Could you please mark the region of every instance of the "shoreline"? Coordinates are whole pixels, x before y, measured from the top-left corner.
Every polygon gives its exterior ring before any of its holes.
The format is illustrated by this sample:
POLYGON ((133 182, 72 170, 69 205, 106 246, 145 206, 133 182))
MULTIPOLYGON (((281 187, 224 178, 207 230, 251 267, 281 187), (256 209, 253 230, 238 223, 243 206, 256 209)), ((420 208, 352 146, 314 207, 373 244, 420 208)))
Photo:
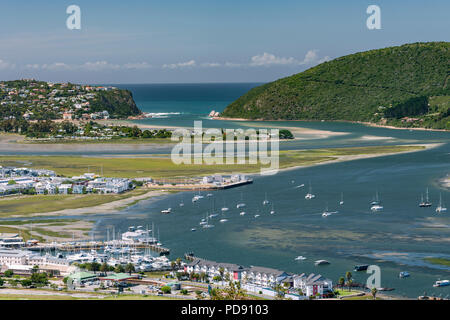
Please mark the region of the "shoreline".
MULTIPOLYGON (((376 154, 364 154, 354 155, 334 156, 336 159, 331 160, 323 162, 312 164, 310 165, 296 166, 284 168, 279 168, 277 173, 283 172, 310 167, 322 165, 332 164, 341 162, 345 162, 359 160, 374 158, 388 156, 405 154, 410 153, 420 152, 433 149, 439 147, 443 145, 443 143, 433 143, 429 144, 405 145, 400 146, 420 146, 424 147, 424 149, 395 152, 376 154)), ((257 174, 262 176, 262 173, 257 174)))
MULTIPOLYGON (((156 190, 150 190, 144 194, 128 198, 105 203, 96 206, 79 208, 59 210, 60 211, 44 212, 26 215, 12 215, 7 218, 15 218, 54 217, 79 216, 86 216, 100 214, 119 214, 124 209, 141 201, 146 200, 160 196, 169 194, 162 190, 154 191, 156 190)), ((1 219, 0 224, 1 226, 1 219)))
POLYGON ((310 120, 312 119, 300 120, 302 119, 295 120, 273 119, 274 120, 260 119, 250 119, 240 118, 218 117, 213 117, 212 120, 233 121, 237 121, 260 122, 337 122, 350 123, 361 124, 372 127, 403 130, 429 131, 442 132, 450 132, 450 130, 444 129, 437 129, 417 127, 408 128, 404 127, 397 127, 389 125, 383 125, 375 123, 369 122, 360 121, 342 120, 310 120))
MULTIPOLYGON (((29 215, 12 215, 7 218, 38 217, 47 217, 82 216, 86 216, 100 214, 120 214, 123 209, 140 201, 170 194, 167 190, 151 190, 141 195, 135 196, 128 198, 114 201, 90 207, 59 210, 59 211, 37 213, 29 215)), ((375 154, 365 154, 353 155, 333 156, 335 159, 306 165, 294 166, 283 168, 279 168, 276 173, 316 166, 351 161, 402 154, 424 151, 441 146, 443 143, 434 143, 436 144, 404 145, 405 146, 420 146, 425 148, 423 149, 375 154)), ((262 174, 260 168, 254 172, 247 173, 248 176, 265 176, 268 174, 262 174)), ((179 192, 185 192, 182 190, 176 190, 179 192)))

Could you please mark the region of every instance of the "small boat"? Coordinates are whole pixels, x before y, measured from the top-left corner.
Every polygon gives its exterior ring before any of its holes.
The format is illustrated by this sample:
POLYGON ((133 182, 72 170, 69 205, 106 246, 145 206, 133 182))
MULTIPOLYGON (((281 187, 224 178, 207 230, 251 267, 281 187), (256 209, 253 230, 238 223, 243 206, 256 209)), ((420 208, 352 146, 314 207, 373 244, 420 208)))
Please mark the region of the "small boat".
POLYGON ((246 215, 246 212, 242 212, 241 211, 240 216, 242 216, 246 215))
POLYGON ((265 200, 263 201, 263 205, 268 205, 270 203, 267 199, 267 193, 265 193, 265 200))
POLYGON ((301 261, 306 260, 306 257, 302 256, 299 256, 294 259, 296 261, 301 261))
POLYGON ((376 205, 372 205, 371 207, 371 211, 374 212, 379 212, 383 210, 384 208, 384 207, 378 204, 376 205))
POLYGON ((305 195, 305 199, 308 200, 314 199, 315 197, 316 196, 312 193, 312 189, 311 184, 310 182, 309 189, 309 193, 305 195))
POLYGON ((426 192, 426 197, 424 202, 423 193, 421 196, 421 202, 419 203, 419 207, 431 207, 432 205, 432 204, 429 200, 429 190, 427 187, 426 192))
POLYGON ((354 271, 358 272, 359 271, 366 271, 368 269, 369 265, 358 265, 354 266, 354 271))
POLYGON ((410 277, 410 273, 406 271, 403 271, 399 273, 399 277, 402 278, 410 277))
POLYGON ((439 205, 436 209, 436 212, 439 213, 443 213, 447 212, 447 208, 443 205, 442 200, 442 194, 440 194, 440 200, 439 205))
POLYGON ((331 263, 326 260, 317 260, 316 262, 315 260, 315 265, 318 266, 323 265, 327 265, 331 263))
POLYGON ((329 212, 328 209, 328 203, 325 210, 322 214, 322 217, 327 217, 332 215, 332 212, 329 212))
POLYGON ((379 199, 378 192, 377 190, 376 194, 375 198, 374 198, 370 204, 372 205, 370 206, 380 205, 380 201, 379 199))
POLYGON ((438 282, 437 280, 433 286, 434 287, 439 287, 448 286, 450 285, 450 281, 448 280, 439 280, 438 282))
POLYGON ((240 204, 239 202, 236 206, 237 209, 243 208, 247 205, 243 202, 243 194, 241 191, 241 195, 240 204))
POLYGON ((171 208, 167 208, 169 209, 163 210, 160 212, 163 214, 170 214, 172 209, 171 208))
POLYGON ((222 219, 221 218, 220 223, 223 223, 228 222, 228 219, 222 219))

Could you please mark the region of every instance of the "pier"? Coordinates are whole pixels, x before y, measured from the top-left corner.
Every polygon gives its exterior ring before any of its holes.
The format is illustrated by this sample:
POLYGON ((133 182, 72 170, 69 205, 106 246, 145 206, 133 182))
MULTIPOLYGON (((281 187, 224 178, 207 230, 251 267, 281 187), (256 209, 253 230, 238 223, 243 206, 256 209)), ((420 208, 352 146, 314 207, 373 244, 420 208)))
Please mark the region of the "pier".
MULTIPOLYGON (((61 243, 41 244, 34 246, 26 247, 26 249, 33 251, 44 251, 48 250, 52 251, 56 250, 63 251, 76 251, 97 250, 101 250, 110 244, 103 242, 78 242, 76 243, 61 243)), ((152 251, 157 252, 161 255, 170 255, 170 249, 156 244, 144 243, 130 243, 128 244, 121 244, 120 247, 127 247, 135 249, 148 249, 152 251)))

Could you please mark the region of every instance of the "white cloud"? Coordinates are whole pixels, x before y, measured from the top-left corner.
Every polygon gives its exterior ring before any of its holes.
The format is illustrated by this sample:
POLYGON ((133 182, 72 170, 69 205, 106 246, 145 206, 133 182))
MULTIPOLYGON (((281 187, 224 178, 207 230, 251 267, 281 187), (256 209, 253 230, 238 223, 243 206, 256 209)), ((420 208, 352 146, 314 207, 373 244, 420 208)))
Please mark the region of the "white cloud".
POLYGON ((194 67, 196 66, 196 64, 195 60, 190 60, 190 61, 173 64, 165 64, 161 67, 164 69, 175 69, 179 68, 194 67))
POLYGON ((121 66, 116 64, 111 64, 106 61, 98 61, 94 62, 87 62, 82 65, 81 68, 90 71, 109 70, 117 70, 121 68, 121 66))
POLYGON ((146 62, 143 62, 139 63, 128 63, 123 65, 124 70, 125 69, 129 69, 140 70, 152 68, 152 66, 146 62))
POLYGON ((201 66, 204 67, 219 67, 222 65, 219 63, 202 63, 201 66))
POLYGON ((13 69, 17 66, 16 65, 8 62, 1 59, 0 60, 0 70, 13 69))
POLYGON ((298 64, 297 60, 295 58, 291 57, 287 58, 281 57, 277 57, 274 55, 266 52, 261 55, 252 56, 250 66, 258 66, 279 65, 289 65, 298 64))
POLYGON ((142 70, 151 68, 151 65, 146 62, 134 63, 134 62, 122 64, 123 65, 110 63, 106 61, 98 61, 94 62, 87 62, 81 65, 73 64, 72 65, 60 62, 53 63, 49 64, 28 64, 23 67, 27 69, 38 70, 48 70, 52 71, 69 70, 80 70, 93 71, 116 70, 142 70))
POLYGON ((261 55, 257 55, 252 57, 249 65, 256 67, 262 66, 285 65, 309 65, 321 63, 330 60, 330 57, 327 56, 321 59, 319 57, 317 50, 309 50, 306 54, 303 60, 299 60, 293 57, 278 57, 272 54, 266 52, 261 55))
POLYGON ((60 62, 55 62, 57 63, 47 64, 43 64, 41 67, 41 69, 48 70, 68 70, 72 68, 70 65, 60 62))

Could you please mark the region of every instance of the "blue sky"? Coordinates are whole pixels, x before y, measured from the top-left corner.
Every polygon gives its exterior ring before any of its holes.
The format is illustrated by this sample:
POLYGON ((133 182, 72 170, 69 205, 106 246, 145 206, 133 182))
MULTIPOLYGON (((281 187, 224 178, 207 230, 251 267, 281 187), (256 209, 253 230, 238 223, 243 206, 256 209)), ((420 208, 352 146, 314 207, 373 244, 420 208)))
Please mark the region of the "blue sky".
POLYGON ((27 1, 19 0, 2 0, 0 10, 0 80, 32 77, 52 81, 70 81, 80 83, 172 83, 195 82, 261 82, 270 81, 302 71, 325 60, 360 51, 419 41, 449 41, 449 24, 450 0, 425 1, 421 0, 372 1, 356 0, 343 1, 321 0, 310 1, 224 0, 167 0, 163 1, 141 0, 116 1, 54 0, 27 1), (66 26, 66 8, 73 4, 80 6, 82 14, 82 30, 68 30, 66 26), (366 26, 366 8, 373 3, 381 7, 382 30, 368 30, 366 26))

